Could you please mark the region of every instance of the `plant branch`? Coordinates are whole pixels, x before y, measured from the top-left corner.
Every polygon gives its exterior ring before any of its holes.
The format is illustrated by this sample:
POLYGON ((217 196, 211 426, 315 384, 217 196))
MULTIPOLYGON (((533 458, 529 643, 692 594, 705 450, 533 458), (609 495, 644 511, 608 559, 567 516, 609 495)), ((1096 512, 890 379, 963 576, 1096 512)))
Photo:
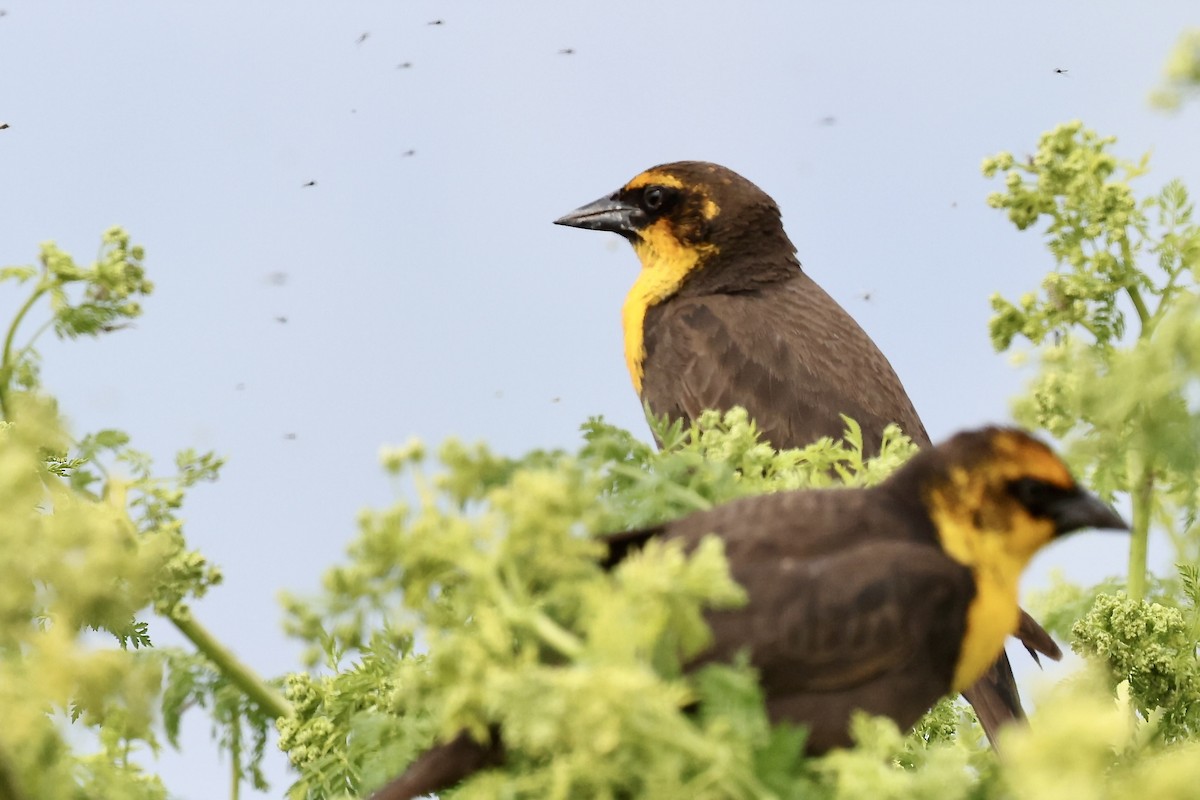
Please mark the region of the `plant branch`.
POLYGON ((230 745, 232 782, 230 796, 230 800, 239 800, 241 782, 242 778, 241 751, 241 717, 235 710, 231 723, 231 734, 230 745))
POLYGON ((275 718, 292 716, 293 711, 287 700, 276 690, 267 684, 248 666, 243 663, 194 618, 190 610, 183 606, 178 606, 167 615, 184 636, 189 639, 203 655, 209 659, 226 678, 264 711, 275 718))
POLYGON ((1181 266, 1171 272, 1167 282, 1159 294, 1159 300, 1151 319, 1152 326, 1157 324, 1170 308, 1174 295, 1181 291, 1194 288, 1194 283, 1187 286, 1180 286, 1178 282, 1187 267, 1181 266))
MULTIPOLYGON (((1140 322, 1140 329, 1139 338, 1144 338, 1148 336, 1153 326, 1152 317, 1136 283, 1132 282, 1125 287, 1138 315, 1140 322)), ((1137 274, 1138 272, 1131 244, 1128 236, 1123 236, 1120 245, 1120 257, 1128 274, 1137 274)))
POLYGON ((44 322, 31 336, 24 346, 20 348, 15 357, 18 360, 25 357, 33 348, 39 338, 48 330, 53 327, 56 318, 52 317, 44 322))
POLYGON ((1132 504, 1132 525, 1129 555, 1127 584, 1130 598, 1138 602, 1142 601, 1145 595, 1147 566, 1148 540, 1155 483, 1155 478, 1152 464, 1146 463, 1141 468, 1131 494, 1132 504))
POLYGON ((518 606, 506 584, 518 585, 508 576, 497 585, 497 605, 508 618, 517 624, 527 626, 547 645, 569 660, 578 660, 584 649, 584 644, 579 638, 536 609, 518 606))
POLYGON ((1141 324, 1141 329, 1140 338, 1146 338, 1152 329, 1153 318, 1148 309, 1142 297, 1139 289, 1135 286, 1127 286, 1127 292, 1135 307, 1141 324))
POLYGON ((42 285, 32 293, 16 314, 9 328, 5 338, 2 357, 0 361, 0 415, 6 420, 11 421, 11 409, 9 399, 9 390, 14 366, 12 362, 12 348, 16 333, 24 318, 36 303, 47 290, 46 286, 42 285))

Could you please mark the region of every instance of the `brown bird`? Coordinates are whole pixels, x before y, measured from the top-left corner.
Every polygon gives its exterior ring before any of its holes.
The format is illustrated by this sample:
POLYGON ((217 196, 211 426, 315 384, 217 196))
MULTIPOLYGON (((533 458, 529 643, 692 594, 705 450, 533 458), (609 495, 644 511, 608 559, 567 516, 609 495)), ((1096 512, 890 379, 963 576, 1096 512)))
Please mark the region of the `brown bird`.
MULTIPOLYGON (((677 162, 647 169, 611 195, 584 206, 557 220, 557 224, 619 233, 631 243, 643 266, 623 307, 625 356, 635 389, 652 414, 691 422, 707 409, 746 408, 767 441, 777 448, 803 447, 824 436, 840 438, 844 413, 860 423, 866 454, 878 452, 885 426, 896 422, 918 446, 929 446, 929 437, 891 364, 852 317, 802 270, 795 247, 784 230, 778 205, 756 185, 725 167, 703 162, 677 162)), ((1008 656, 1002 653, 993 670, 964 692, 992 743, 1001 724, 1024 716, 1008 656)), ((1036 660, 1039 652, 1056 661, 1062 652, 1036 621, 1023 613, 1017 635, 1036 660)))
MULTIPOLYGON (((1114 509, 1078 486, 1063 463, 1043 443, 1015 429, 990 428, 960 434, 939 446, 923 450, 881 485, 866 489, 803 490, 746 498, 651 529, 608 536, 607 568, 615 568, 651 540, 680 540, 689 551, 708 535, 721 537, 732 575, 747 591, 748 603, 740 609, 708 613, 714 643, 690 667, 747 653, 757 671, 771 719, 808 727, 807 751, 815 754, 852 743, 847 726, 855 709, 889 717, 907 729, 939 698, 973 684, 994 662, 1021 615, 1017 602, 1019 576, 1035 552, 1055 538, 1085 528, 1127 528, 1114 509)), ((491 730, 491 741, 482 745, 464 733, 420 756, 405 774, 375 795, 376 800, 400 800, 450 787, 476 770, 503 763, 502 731, 491 730)))
POLYGON ((843 413, 860 423, 866 448, 876 453, 886 424, 897 423, 919 446, 930 443, 924 427, 891 364, 852 317, 802 270, 795 248, 783 228, 778 207, 770 197, 751 182, 724 167, 703 162, 680 162, 647 169, 613 194, 556 219, 556 224, 618 233, 630 241, 643 266, 623 305, 625 357, 635 390, 654 415, 693 421, 705 410, 745 407, 767 441, 778 448, 802 447, 824 436, 840 438, 844 430, 843 413))

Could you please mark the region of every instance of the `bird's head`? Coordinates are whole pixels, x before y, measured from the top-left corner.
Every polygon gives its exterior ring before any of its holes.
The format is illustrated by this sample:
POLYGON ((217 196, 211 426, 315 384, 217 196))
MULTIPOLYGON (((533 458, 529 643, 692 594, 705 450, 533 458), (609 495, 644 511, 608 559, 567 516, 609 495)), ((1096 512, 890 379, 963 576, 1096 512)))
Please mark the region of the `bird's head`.
POLYGON ((778 207, 768 195, 751 182, 727 168, 707 162, 683 161, 657 166, 640 173, 614 193, 579 208, 554 222, 560 225, 618 233, 630 241, 644 268, 666 268, 684 272, 718 259, 724 250, 736 251, 741 260, 760 252, 778 254, 780 242, 784 242, 789 256, 795 251, 783 230, 778 207))
POLYGON ((1003 554, 1018 568, 1022 568, 1037 551, 1053 539, 1084 528, 1129 529, 1126 523, 1111 506, 1078 485, 1061 459, 1045 444, 1021 430, 994 427, 962 433, 913 459, 920 472, 920 491, 947 554, 972 567, 1003 554))

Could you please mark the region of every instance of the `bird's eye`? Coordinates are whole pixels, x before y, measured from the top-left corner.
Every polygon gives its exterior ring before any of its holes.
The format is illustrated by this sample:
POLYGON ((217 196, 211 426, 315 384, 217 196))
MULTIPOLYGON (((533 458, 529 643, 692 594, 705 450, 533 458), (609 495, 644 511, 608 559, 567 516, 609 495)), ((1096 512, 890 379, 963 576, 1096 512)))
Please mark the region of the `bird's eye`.
POLYGON ((667 194, 665 189, 660 186, 650 186, 645 189, 643 193, 642 202, 643 207, 648 211, 652 212, 660 210, 665 202, 667 194))
POLYGON ((1012 481, 1009 485, 1010 491, 1015 498, 1032 513, 1038 516, 1049 516, 1052 508, 1055 504, 1074 494, 1073 490, 1030 478, 1025 478, 1012 481))

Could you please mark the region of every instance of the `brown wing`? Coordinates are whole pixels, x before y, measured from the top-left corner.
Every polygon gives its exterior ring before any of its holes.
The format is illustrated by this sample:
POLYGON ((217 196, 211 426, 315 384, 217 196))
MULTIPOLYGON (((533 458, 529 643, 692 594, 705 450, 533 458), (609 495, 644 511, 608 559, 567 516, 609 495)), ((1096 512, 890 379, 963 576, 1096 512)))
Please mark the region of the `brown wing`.
POLYGON ((879 349, 847 313, 799 269, 793 279, 748 292, 675 297, 649 310, 645 324, 646 349, 642 397, 653 413, 692 421, 705 409, 727 410, 736 405, 746 407, 768 441, 778 448, 803 446, 823 436, 840 437, 846 427, 838 414, 847 414, 861 425, 868 452, 877 451, 883 428, 894 421, 920 445, 928 444, 928 437, 897 375, 879 349))
POLYGON ((724 661, 747 648, 768 699, 806 693, 847 692, 893 675, 927 677, 925 696, 914 698, 923 710, 949 691, 964 631, 966 611, 975 589, 968 570, 933 547, 901 542, 868 543, 831 556, 808 560, 764 560, 732 565, 734 576, 748 591, 749 603, 739 610, 710 614, 715 640, 708 658, 724 661))
MULTIPOLYGON (((711 657, 720 660, 731 658, 740 648, 750 646, 756 666, 781 689, 825 691, 866 681, 891 666, 910 662, 919 641, 938 635, 938 625, 953 624, 953 614, 931 624, 922 610, 930 603, 939 607, 960 603, 963 613, 972 591, 968 570, 947 557, 938 546, 927 519, 905 519, 876 489, 796 491, 746 498, 656 528, 610 535, 608 567, 655 537, 679 540, 694 548, 705 535, 714 534, 722 538, 733 578, 747 590, 750 602, 743 609, 711 615, 716 641, 711 657)), ((952 673, 954 656, 944 665, 947 688, 952 673)))
POLYGON ((962 691, 962 696, 971 706, 989 741, 997 746, 997 735, 1002 726, 1013 720, 1024 719, 1025 715, 1020 700, 1010 663, 1006 653, 1002 653, 983 676, 972 685, 962 691))

